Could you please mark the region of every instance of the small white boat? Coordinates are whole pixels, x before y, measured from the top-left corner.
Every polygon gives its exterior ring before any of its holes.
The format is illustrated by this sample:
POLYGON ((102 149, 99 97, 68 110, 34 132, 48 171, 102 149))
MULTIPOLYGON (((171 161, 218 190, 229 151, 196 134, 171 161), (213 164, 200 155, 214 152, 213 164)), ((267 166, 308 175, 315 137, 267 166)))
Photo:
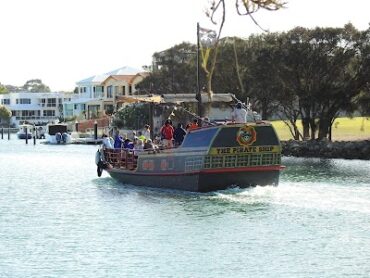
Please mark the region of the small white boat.
POLYGON ((68 144, 72 143, 72 138, 70 134, 68 132, 68 128, 67 124, 63 124, 59 123, 60 124, 48 124, 46 127, 45 135, 46 143, 51 144, 68 144))
POLYGON ((20 125, 19 126, 19 132, 18 130, 17 135, 18 139, 31 139, 33 134, 34 128, 34 126, 29 124, 22 124, 20 125))

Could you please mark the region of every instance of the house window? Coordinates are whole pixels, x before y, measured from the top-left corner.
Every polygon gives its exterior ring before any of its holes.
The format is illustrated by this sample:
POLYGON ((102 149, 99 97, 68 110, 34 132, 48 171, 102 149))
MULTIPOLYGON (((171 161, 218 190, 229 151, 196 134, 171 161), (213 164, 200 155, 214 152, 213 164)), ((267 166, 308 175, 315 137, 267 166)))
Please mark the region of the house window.
POLYGON ((122 86, 122 94, 125 95, 126 95, 126 86, 122 86))
POLYGON ((51 99, 47 99, 47 107, 56 107, 56 98, 49 98, 51 99))
POLYGON ((112 86, 107 86, 107 98, 113 98, 113 91, 112 88, 113 90, 112 86))
POLYGON ((20 99, 16 99, 16 104, 31 104, 31 99, 22 98, 20 99))
POLYGON ((132 95, 132 86, 129 86, 129 95, 132 95))
POLYGON ((2 99, 1 102, 1 104, 6 105, 10 105, 10 99, 2 99))
POLYGON ((74 105, 74 110, 77 110, 77 106, 79 105, 75 104, 74 105))
POLYGON ((43 112, 43 116, 46 117, 54 117, 55 115, 55 111, 53 110, 44 110, 43 112))

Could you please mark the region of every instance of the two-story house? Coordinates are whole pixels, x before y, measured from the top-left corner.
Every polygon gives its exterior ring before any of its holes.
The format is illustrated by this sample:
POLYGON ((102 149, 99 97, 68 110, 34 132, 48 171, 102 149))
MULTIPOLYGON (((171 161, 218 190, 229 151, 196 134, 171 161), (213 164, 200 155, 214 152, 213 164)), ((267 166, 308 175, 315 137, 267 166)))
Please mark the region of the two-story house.
POLYGON ((38 93, 34 92, 14 92, 12 93, 4 94, 0 95, 0 104, 6 106, 12 112, 12 116, 10 120, 11 125, 17 126, 21 123, 26 122, 37 124, 45 124, 49 122, 57 121, 59 117, 63 117, 63 102, 71 100, 71 94, 62 92, 42 92, 38 93))
POLYGON ((122 68, 103 74, 90 77, 82 80, 76 83, 77 87, 77 92, 72 100, 64 103, 63 109, 65 117, 72 116, 76 116, 80 119, 91 119, 100 117, 107 113, 113 112, 116 108, 116 101, 117 97, 122 96, 135 95, 137 92, 136 85, 142 81, 148 73, 142 70, 135 69, 130 67, 122 67, 122 68))

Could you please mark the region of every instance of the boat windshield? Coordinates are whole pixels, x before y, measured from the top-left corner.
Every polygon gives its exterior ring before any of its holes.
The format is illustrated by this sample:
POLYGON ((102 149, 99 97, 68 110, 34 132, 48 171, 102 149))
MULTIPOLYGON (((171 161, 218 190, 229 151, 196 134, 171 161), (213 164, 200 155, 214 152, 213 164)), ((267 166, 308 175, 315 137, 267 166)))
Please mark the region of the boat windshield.
POLYGON ((190 133, 186 135, 183 143, 180 147, 209 147, 214 136, 218 130, 218 128, 209 128, 211 129, 206 129, 193 132, 190 133))
POLYGON ((65 125, 51 125, 48 127, 49 135, 54 135, 59 132, 62 133, 68 132, 67 131, 67 126, 65 125))

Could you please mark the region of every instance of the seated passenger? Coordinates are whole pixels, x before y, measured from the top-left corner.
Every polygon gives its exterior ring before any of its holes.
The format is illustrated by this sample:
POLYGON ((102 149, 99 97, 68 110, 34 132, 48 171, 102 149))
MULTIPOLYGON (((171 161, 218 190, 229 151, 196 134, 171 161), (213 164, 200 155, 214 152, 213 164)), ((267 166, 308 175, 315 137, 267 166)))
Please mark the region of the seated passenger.
POLYGON ((121 135, 120 135, 118 130, 117 129, 116 134, 114 140, 114 148, 116 149, 120 149, 122 146, 124 141, 121 135))
POLYGON ((136 141, 135 139, 134 148, 134 155, 137 156, 142 150, 143 152, 144 146, 144 142, 142 140, 138 139, 136 141))
POLYGON ((197 119, 193 119, 193 121, 190 125, 189 123, 188 130, 188 131, 196 129, 199 127, 198 122, 198 120, 197 119))
POLYGON ((105 148, 109 149, 113 149, 113 145, 111 143, 110 139, 107 134, 103 134, 102 137, 102 146, 105 148))
POLYGON ((134 149, 134 145, 132 141, 131 140, 127 138, 127 139, 124 140, 123 148, 126 149, 134 149))

